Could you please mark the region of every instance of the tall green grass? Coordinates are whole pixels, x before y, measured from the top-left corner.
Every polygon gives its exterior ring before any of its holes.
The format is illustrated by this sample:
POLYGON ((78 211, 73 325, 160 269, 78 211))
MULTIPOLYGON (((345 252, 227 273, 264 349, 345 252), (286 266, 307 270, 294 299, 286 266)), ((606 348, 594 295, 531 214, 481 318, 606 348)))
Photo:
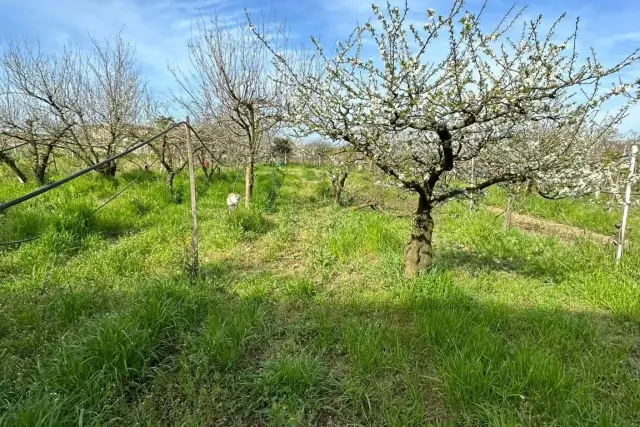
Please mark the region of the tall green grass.
MULTIPOLYGON (((224 199, 234 189, 235 173, 229 170, 211 184, 198 177, 198 192, 201 276, 192 282, 186 270, 190 233, 190 211, 185 177, 178 178, 174 192, 166 190, 161 176, 151 173, 102 210, 92 211, 136 175, 122 174, 115 183, 88 176, 0 216, 0 238, 17 239, 41 234, 40 240, 0 249, 0 426, 243 425, 294 426, 325 425, 411 426, 436 425, 640 425, 640 287, 640 255, 634 246, 635 234, 620 266, 613 265, 611 249, 591 242, 566 243, 552 236, 534 235, 514 229, 504 233, 496 215, 453 202, 435 213, 434 268, 411 281, 402 276, 402 250, 410 229, 410 220, 371 211, 337 208, 314 192, 324 173, 312 168, 293 166, 275 169, 261 165, 257 171, 254 207, 228 213, 224 199)), ((583 208, 576 206, 540 204, 528 213, 552 220, 583 208)), ((0 197, 5 200, 21 193, 25 188, 2 182, 0 197)), ((594 205, 593 229, 605 228, 603 208, 594 205)), ((404 206, 412 202, 386 194, 389 205, 404 206)), ((368 191, 365 180, 357 178, 359 191, 368 191)), ((242 179, 234 190, 242 194, 242 179)))

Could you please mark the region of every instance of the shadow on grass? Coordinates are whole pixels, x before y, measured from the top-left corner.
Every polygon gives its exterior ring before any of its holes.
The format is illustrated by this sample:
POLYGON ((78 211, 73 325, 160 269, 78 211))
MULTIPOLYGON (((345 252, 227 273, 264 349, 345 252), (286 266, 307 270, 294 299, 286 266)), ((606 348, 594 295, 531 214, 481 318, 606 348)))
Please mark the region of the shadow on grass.
POLYGON ((114 188, 117 189, 123 187, 135 179, 137 184, 142 184, 157 183, 164 182, 164 174, 157 172, 149 170, 143 172, 140 168, 135 170, 129 170, 118 173, 117 177, 118 179, 115 183, 114 188))
POLYGON ((15 373, 6 369, 0 385, 5 414, 0 425, 10 425, 18 419, 40 421, 47 417, 56 425, 77 425, 78 421, 104 423, 115 416, 124 417, 123 424, 138 422, 167 425, 320 425, 324 423, 411 426, 439 423, 477 425, 556 424, 565 425, 627 425, 638 421, 640 386, 631 368, 639 363, 631 345, 639 327, 622 326, 607 315, 542 309, 527 309, 477 300, 455 285, 444 270, 400 283, 392 294, 381 293, 375 298, 343 298, 304 278, 285 279, 239 271, 231 261, 202 265, 202 279, 191 284, 178 280, 167 282, 150 279, 124 301, 118 293, 60 289, 58 297, 39 298, 36 292, 24 301, 24 291, 7 291, 11 305, 1 309, 0 324, 12 332, 0 341, 8 366, 18 366, 22 357, 42 365, 14 389, 15 373), (56 341, 68 325, 78 325, 69 341, 56 341), (211 277, 227 282, 227 289, 211 285, 211 277), (47 339, 38 340, 38 330, 47 323, 47 339), (52 392, 65 394, 64 400, 49 399, 52 392), (32 338, 25 343, 17 339, 27 332, 32 338), (79 320, 93 319, 79 327, 79 320), (107 310, 114 314, 100 317, 107 310))
POLYGON ((199 266, 199 275, 201 279, 207 281, 209 280, 223 282, 227 282, 234 279, 237 273, 237 266, 232 260, 228 259, 218 261, 205 263, 199 266))
POLYGON ((553 263, 547 262, 539 258, 527 258, 510 255, 509 257, 498 257, 485 254, 473 250, 457 249, 449 247, 445 247, 436 251, 436 264, 444 269, 459 268, 474 272, 478 272, 501 271, 509 273, 514 273, 526 277, 534 278, 546 282, 561 282, 567 272, 565 268, 553 263))

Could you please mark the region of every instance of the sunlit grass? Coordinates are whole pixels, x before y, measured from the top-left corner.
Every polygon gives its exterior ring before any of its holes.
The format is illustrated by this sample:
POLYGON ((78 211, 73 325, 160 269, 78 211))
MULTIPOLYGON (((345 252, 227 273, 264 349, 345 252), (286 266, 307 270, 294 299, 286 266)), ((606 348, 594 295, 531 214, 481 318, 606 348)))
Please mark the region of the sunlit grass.
MULTIPOLYGON (((91 212, 137 174, 123 174, 116 183, 89 176, 0 215, 0 239, 18 239, 41 234, 40 240, 0 249, 0 426, 238 425, 302 426, 323 425, 419 426, 428 425, 640 425, 640 257, 632 234, 631 247, 618 267, 613 264, 611 248, 588 241, 567 243, 553 236, 534 235, 514 229, 503 233, 501 219, 482 209, 470 211, 464 202, 438 208, 435 217, 435 267, 417 279, 407 280, 402 276, 402 254, 411 219, 382 212, 335 207, 326 195, 326 174, 318 169, 290 165, 283 168, 259 167, 254 207, 229 213, 224 202, 235 183, 232 169, 210 184, 198 179, 201 274, 197 281, 189 281, 190 209, 185 177, 179 177, 174 192, 166 190, 162 177, 152 172, 113 202, 97 212, 91 212)), ((528 199, 519 211, 603 232, 614 220, 604 207, 579 201, 555 205, 528 199)), ((385 196, 387 205, 398 208, 412 204, 391 191, 376 191, 358 174, 346 191, 371 191, 360 198, 385 196)), ((23 186, 2 181, 0 199, 6 200, 27 190, 23 186)), ((492 195, 488 202, 500 204, 500 195, 492 195)), ((242 194, 242 178, 234 190, 242 194)))

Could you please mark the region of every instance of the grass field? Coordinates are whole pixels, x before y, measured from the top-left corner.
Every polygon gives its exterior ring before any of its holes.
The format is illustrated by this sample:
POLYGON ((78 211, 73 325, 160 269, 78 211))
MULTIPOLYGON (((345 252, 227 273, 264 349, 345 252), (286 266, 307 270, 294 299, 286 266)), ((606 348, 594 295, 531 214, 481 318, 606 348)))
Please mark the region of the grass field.
MULTIPOLYGON (((194 283, 188 280, 189 210, 187 183, 181 176, 172 195, 166 190, 162 176, 150 172, 120 197, 94 214, 93 210, 138 174, 122 173, 116 184, 90 175, 0 215, 0 241, 43 236, 34 242, 0 248, 0 426, 306 426, 540 425, 611 426, 640 425, 640 252, 632 229, 630 247, 619 267, 612 265, 613 248, 589 241, 567 242, 554 236, 502 229, 502 219, 482 207, 470 212, 465 203, 454 202, 436 211, 435 266, 426 275, 409 281, 402 276, 402 253, 411 218, 384 212, 332 206, 324 171, 307 167, 289 166, 275 170, 259 167, 254 208, 229 215, 224 204, 236 176, 231 171, 212 184, 198 181, 201 275, 194 283)), ((581 201, 553 203, 528 198, 516 203, 516 210, 609 234, 620 213, 581 201)), ((25 187, 1 179, 0 201, 26 192, 25 187)), ((371 191, 364 177, 347 182, 347 198, 371 191)), ((500 206, 505 197, 494 191, 487 201, 500 206)), ((389 203, 410 204, 411 200, 396 200, 389 191, 389 203)), ((632 212, 632 224, 640 224, 640 214, 632 212)))

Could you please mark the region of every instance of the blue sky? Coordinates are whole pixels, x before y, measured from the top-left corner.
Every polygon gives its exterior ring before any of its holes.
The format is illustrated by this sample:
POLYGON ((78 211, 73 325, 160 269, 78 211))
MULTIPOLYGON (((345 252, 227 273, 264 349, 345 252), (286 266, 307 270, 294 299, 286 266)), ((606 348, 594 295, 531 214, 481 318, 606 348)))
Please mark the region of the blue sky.
MULTIPOLYGON (((244 7, 255 13, 273 11, 277 19, 286 21, 294 36, 306 40, 311 35, 319 36, 327 45, 349 33, 357 22, 364 22, 370 15, 371 0, 242 0, 238 1, 220 0, 0 0, 0 38, 40 38, 43 49, 50 51, 59 49, 67 42, 86 44, 87 33, 103 38, 121 28, 125 38, 135 43, 143 71, 155 89, 164 90, 173 85, 173 79, 167 68, 168 64, 184 67, 188 65, 186 46, 192 21, 199 16, 217 12, 220 17, 233 22, 244 18, 244 7)), ((604 64, 610 63, 640 47, 640 27, 637 23, 640 16, 640 0, 528 0, 516 2, 517 6, 527 6, 526 17, 542 14, 548 22, 563 12, 569 13, 565 28, 570 31, 572 22, 579 15, 581 19, 580 42, 582 50, 594 46, 604 64)), ((414 19, 420 19, 429 7, 444 12, 450 0, 408 0, 414 19)), ((511 0, 489 0, 488 20, 493 19, 509 8, 511 0)), ((635 108, 623 127, 640 131, 640 108, 635 108)), ((640 67, 630 71, 629 77, 640 77, 640 67)), ((474 9, 479 0, 469 0, 469 8, 474 9)))

